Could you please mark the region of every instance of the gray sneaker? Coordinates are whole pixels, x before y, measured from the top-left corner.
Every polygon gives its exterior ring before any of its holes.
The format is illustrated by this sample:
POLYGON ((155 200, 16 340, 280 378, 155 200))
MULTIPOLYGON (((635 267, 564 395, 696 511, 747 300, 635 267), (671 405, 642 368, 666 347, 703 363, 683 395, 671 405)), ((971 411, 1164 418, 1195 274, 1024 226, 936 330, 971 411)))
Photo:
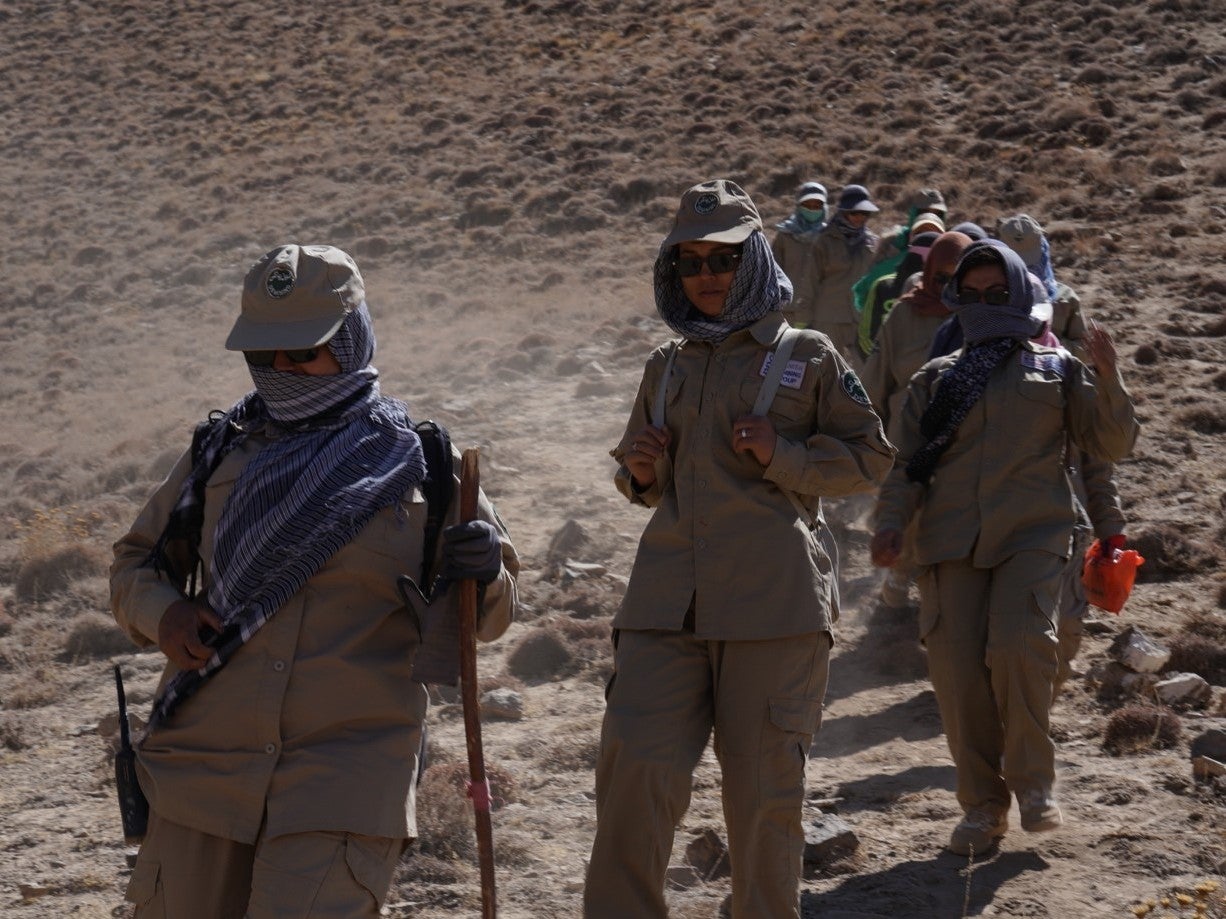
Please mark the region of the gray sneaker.
POLYGON ((966 856, 980 855, 992 850, 1007 831, 1007 814, 984 810, 971 810, 966 813, 961 821, 952 832, 948 848, 953 853, 966 856))
POLYGON ((1054 830, 1062 826, 1064 821, 1061 811, 1051 792, 1043 789, 1033 789, 1018 795, 1018 799, 1022 829, 1028 832, 1044 832, 1054 830))

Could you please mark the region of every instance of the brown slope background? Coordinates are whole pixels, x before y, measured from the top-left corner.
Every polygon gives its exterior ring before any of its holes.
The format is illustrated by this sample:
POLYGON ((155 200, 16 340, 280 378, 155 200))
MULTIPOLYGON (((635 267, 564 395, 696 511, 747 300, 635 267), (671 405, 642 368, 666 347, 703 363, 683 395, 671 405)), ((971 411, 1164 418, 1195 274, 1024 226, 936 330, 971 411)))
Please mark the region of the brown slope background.
MULTIPOLYGON (((1151 558, 1122 617, 1097 614, 1079 666, 1089 669, 1129 624, 1171 644, 1197 633, 1219 664, 1214 700, 1179 715, 1184 731, 1171 745, 1112 756, 1102 743, 1116 705, 1083 678, 1072 681, 1052 713, 1067 828, 1042 837, 1010 832, 999 853, 973 867, 941 850, 956 815, 952 772, 913 626, 878 611, 862 522, 842 525, 844 605, 824 725, 810 753, 808 816, 832 809, 855 830, 859 849, 814 867, 804 885, 804 915, 818 917, 1117 917, 1164 898, 1152 915, 1193 915, 1173 897, 1221 874, 1226 847, 1222 784, 1193 780, 1189 741, 1226 723, 1221 706, 1226 482, 1226 7, 1218 0, 826 3, 466 2, 269 5, 248 1, 16 3, 0 3, 0 203, 5 254, 0 306, 0 912, 18 917, 123 916, 129 852, 122 843, 106 744, 115 722, 109 664, 123 664, 135 710, 147 708, 162 658, 132 648, 109 620, 105 571, 111 545, 187 443, 192 424, 250 386, 240 359, 221 348, 248 264, 279 242, 332 243, 353 252, 366 276, 385 390, 483 450, 483 477, 526 560, 523 619, 480 656, 485 686, 520 693, 523 720, 487 718, 484 744, 496 778, 501 914, 508 917, 576 917, 594 821, 592 773, 609 658, 608 631, 645 517, 613 492, 608 451, 620 435, 646 354, 669 335, 652 310, 649 266, 682 189, 713 176, 741 182, 771 223, 787 215, 798 182, 865 183, 884 206, 879 226, 901 219, 905 194, 927 184, 943 189, 956 221, 1030 212, 1049 229, 1058 276, 1079 291, 1088 312, 1114 332, 1145 431, 1118 476, 1133 535, 1151 558)), ((458 705, 438 694, 420 844, 398 871, 387 916, 478 915, 479 897, 465 807, 450 783, 464 757, 458 705)), ((705 829, 723 835, 716 767, 707 754, 673 856, 705 829)), ((729 882, 719 876, 669 890, 674 917, 718 916, 729 882)))

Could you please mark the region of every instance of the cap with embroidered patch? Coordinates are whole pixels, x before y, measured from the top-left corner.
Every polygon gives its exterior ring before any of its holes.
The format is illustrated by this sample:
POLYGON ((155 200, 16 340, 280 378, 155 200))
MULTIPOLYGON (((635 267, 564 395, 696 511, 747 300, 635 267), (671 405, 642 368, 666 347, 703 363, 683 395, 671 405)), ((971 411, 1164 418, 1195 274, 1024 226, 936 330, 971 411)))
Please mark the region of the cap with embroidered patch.
POLYGON ((759 213, 748 194, 735 183, 721 179, 698 184, 687 190, 683 195, 671 230, 662 243, 665 248, 679 243, 703 241, 734 244, 744 242, 755 230, 761 231, 763 227, 759 213))
POLYGON ((365 300, 363 280, 353 259, 342 250, 329 246, 287 244, 278 247, 265 254, 250 268, 245 278, 241 301, 241 311, 225 343, 227 350, 305 349, 318 346, 332 338, 350 311, 360 306, 365 300))

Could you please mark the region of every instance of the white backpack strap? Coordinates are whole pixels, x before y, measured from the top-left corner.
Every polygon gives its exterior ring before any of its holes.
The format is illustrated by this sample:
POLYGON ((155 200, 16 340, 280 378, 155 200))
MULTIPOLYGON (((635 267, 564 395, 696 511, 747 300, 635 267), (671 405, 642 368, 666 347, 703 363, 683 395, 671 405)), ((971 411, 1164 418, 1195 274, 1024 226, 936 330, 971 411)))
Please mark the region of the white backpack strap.
POLYGON ((784 331, 775 350, 771 364, 761 386, 751 414, 764 417, 773 401, 795 344, 799 337, 798 329, 788 327, 784 331))
MULTIPOLYGON (((765 416, 776 394, 795 344, 800 337, 797 329, 788 326, 784 331, 777 345, 767 374, 761 386, 752 411, 754 416, 765 416)), ((799 517, 812 527, 817 523, 817 519, 792 490, 780 487, 782 492, 788 497, 799 517)))
POLYGON ((673 342, 667 358, 662 377, 656 391, 650 421, 652 425, 658 428, 664 428, 666 420, 666 411, 667 389, 675 361, 681 343, 679 339, 673 342))

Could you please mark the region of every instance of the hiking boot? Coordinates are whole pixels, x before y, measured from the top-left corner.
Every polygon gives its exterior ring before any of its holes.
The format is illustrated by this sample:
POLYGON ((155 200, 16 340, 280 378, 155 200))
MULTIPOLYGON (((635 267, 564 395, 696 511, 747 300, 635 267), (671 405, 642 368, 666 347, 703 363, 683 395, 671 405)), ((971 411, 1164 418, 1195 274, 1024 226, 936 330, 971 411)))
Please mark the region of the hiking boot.
POLYGON ((1019 806, 1022 829, 1028 832, 1044 832, 1056 829, 1063 825, 1062 812, 1051 793, 1042 789, 1034 789, 1019 795, 1019 806))
POLYGON ((953 829, 948 847, 951 852, 964 856, 984 854, 994 848, 1007 829, 1007 814, 983 810, 971 810, 965 814, 962 821, 953 829))

